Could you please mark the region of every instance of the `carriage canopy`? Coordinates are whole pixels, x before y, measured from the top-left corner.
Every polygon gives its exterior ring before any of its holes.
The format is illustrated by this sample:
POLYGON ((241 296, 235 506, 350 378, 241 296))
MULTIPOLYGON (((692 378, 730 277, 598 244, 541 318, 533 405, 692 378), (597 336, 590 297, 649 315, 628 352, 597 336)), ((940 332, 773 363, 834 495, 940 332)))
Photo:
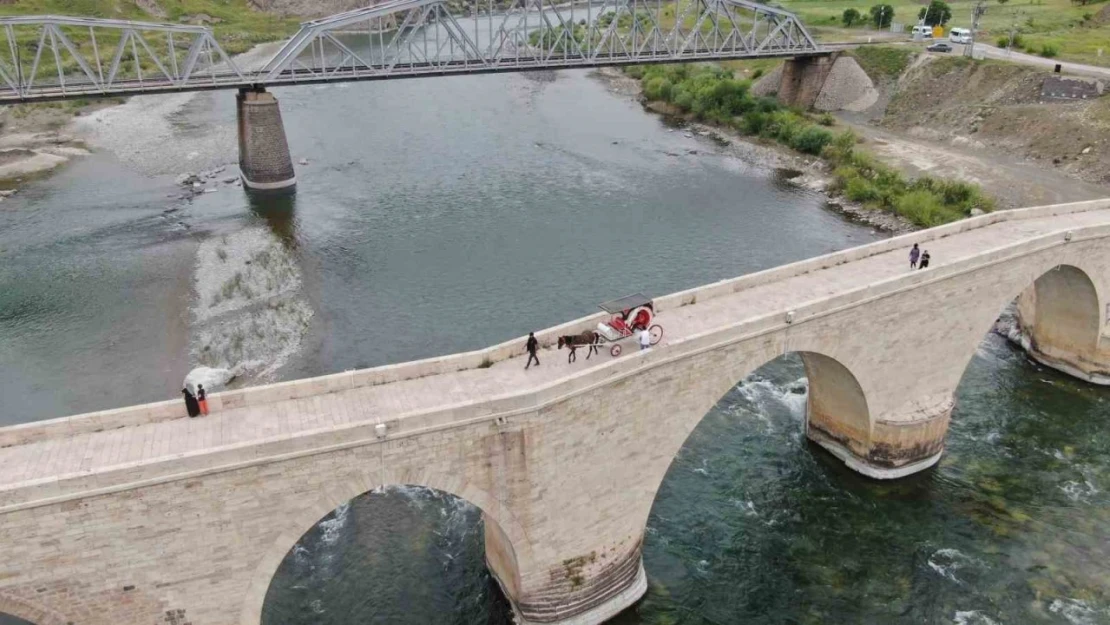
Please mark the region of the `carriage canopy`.
POLYGON ((641 293, 637 293, 602 303, 599 307, 606 312, 613 314, 623 313, 624 312, 640 306, 652 306, 652 300, 641 293))

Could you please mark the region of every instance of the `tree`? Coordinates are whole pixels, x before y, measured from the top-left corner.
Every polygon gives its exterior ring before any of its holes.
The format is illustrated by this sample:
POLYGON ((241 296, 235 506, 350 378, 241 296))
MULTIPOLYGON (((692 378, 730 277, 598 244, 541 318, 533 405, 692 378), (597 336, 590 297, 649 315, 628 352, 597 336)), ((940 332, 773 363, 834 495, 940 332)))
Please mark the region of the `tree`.
POLYGON ((889 27, 892 22, 894 15, 894 8, 889 4, 879 4, 871 7, 869 11, 872 23, 875 28, 884 28, 889 27))
POLYGON ((859 11, 853 8, 844 9, 842 16, 842 21, 846 27, 850 27, 855 23, 861 21, 862 16, 859 11))
POLYGON ((923 20, 926 25, 930 26, 943 25, 950 21, 952 14, 950 6, 942 0, 932 0, 927 8, 922 8, 919 12, 918 19, 923 20))

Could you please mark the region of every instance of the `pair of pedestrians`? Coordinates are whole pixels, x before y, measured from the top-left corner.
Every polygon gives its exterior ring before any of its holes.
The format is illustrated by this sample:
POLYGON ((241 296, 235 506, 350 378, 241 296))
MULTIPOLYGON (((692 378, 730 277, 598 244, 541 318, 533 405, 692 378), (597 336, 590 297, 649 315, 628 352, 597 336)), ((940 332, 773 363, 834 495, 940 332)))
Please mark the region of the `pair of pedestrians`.
POLYGON ((916 269, 924 269, 928 267, 930 260, 930 253, 926 250, 920 250, 918 244, 914 243, 909 253, 910 263, 911 270, 916 269))
POLYGON ((197 384, 197 394, 194 396, 187 386, 182 389, 187 410, 188 416, 193 417, 200 415, 209 415, 206 396, 206 392, 201 384, 197 384))

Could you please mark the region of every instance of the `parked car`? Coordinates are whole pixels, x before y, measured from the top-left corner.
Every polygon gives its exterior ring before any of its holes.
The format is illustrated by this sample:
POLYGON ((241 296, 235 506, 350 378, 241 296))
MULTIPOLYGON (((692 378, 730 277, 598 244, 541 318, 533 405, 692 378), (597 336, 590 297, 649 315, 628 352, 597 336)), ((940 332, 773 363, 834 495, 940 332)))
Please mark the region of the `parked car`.
POLYGON ((939 52, 944 53, 951 52, 953 48, 951 45, 944 43, 936 43, 926 47, 927 51, 934 52, 939 52))

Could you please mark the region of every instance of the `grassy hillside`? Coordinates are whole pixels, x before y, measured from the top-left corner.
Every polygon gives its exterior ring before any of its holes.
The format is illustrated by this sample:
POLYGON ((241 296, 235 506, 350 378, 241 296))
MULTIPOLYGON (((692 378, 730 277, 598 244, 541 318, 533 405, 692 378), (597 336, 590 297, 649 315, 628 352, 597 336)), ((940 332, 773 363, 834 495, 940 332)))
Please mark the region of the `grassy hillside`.
MULTIPOLYGON (((190 20, 201 14, 213 18, 212 28, 224 49, 232 54, 246 51, 256 44, 286 37, 296 30, 298 20, 278 17, 250 9, 247 0, 18 0, 13 4, 0 4, 0 16, 50 14, 175 23, 190 20), (151 8, 145 11, 143 6, 151 8)), ((76 41, 84 41, 85 35, 79 29, 70 34, 76 41)), ((29 34, 20 33, 21 44, 29 34)))

